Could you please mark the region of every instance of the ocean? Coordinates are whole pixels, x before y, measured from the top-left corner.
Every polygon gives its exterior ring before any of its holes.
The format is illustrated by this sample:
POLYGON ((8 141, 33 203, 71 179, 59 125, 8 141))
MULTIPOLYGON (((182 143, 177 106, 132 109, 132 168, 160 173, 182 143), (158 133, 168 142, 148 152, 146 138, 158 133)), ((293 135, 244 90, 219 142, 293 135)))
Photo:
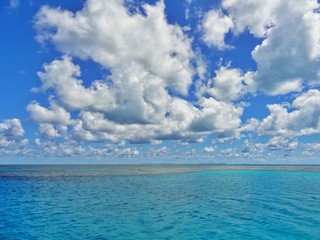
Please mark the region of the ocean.
POLYGON ((37 165, 20 166, 1 165, 0 170, 0 240, 33 239, 135 239, 184 239, 320 239, 320 166, 208 166, 186 165, 37 165))

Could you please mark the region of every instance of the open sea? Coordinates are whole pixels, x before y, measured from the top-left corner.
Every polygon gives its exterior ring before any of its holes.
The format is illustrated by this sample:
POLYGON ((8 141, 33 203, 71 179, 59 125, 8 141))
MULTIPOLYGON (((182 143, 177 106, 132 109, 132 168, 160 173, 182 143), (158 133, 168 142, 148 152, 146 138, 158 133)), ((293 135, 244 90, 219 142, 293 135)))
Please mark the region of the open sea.
POLYGON ((203 239, 320 239, 320 166, 208 166, 186 165, 38 165, 20 166, 2 165, 0 169, 0 240, 57 239, 119 239, 123 240, 130 239, 171 239, 193 240, 203 239))

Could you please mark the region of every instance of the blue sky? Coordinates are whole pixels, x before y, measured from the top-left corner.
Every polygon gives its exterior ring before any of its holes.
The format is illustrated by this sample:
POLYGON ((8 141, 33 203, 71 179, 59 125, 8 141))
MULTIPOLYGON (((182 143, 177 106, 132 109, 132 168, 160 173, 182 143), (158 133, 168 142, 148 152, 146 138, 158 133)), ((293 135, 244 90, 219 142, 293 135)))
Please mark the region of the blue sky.
POLYGON ((211 1, 137 1, 131 0, 43 1, 39 2, 10 0, 3 2, 0 8, 0 67, 0 159, 2 163, 229 163, 319 163, 320 141, 320 33, 319 1, 271 0, 260 2, 233 0, 211 1))

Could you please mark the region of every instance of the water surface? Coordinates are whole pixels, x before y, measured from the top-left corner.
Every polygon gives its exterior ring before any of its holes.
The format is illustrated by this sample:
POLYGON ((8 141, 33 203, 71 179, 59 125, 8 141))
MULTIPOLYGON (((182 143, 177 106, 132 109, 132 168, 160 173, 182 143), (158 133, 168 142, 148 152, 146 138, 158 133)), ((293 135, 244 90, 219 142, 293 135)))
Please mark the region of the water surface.
POLYGON ((0 239, 320 239, 320 166, 226 166, 158 165, 119 165, 19 166, 0 166, 0 239))

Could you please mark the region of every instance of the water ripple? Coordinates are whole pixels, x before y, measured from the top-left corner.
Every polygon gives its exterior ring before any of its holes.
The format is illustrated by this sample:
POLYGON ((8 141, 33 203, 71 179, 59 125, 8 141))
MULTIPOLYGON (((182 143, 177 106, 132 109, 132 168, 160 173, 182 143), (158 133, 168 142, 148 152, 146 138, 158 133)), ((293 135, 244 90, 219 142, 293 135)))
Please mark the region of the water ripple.
MULTIPOLYGON (((133 168, 134 172, 143 172, 143 174, 132 174, 132 169, 121 168, 122 175, 118 175, 93 168, 65 169, 60 173, 58 167, 22 171, 9 169, 5 174, 0 173, 0 239, 168 239, 320 239, 320 172, 314 171, 282 171, 233 169, 214 171, 206 169, 196 170, 183 167, 183 171, 162 169, 133 168), (150 172, 162 174, 145 174, 150 172)), ((117 174, 121 171, 116 169, 117 174)))

